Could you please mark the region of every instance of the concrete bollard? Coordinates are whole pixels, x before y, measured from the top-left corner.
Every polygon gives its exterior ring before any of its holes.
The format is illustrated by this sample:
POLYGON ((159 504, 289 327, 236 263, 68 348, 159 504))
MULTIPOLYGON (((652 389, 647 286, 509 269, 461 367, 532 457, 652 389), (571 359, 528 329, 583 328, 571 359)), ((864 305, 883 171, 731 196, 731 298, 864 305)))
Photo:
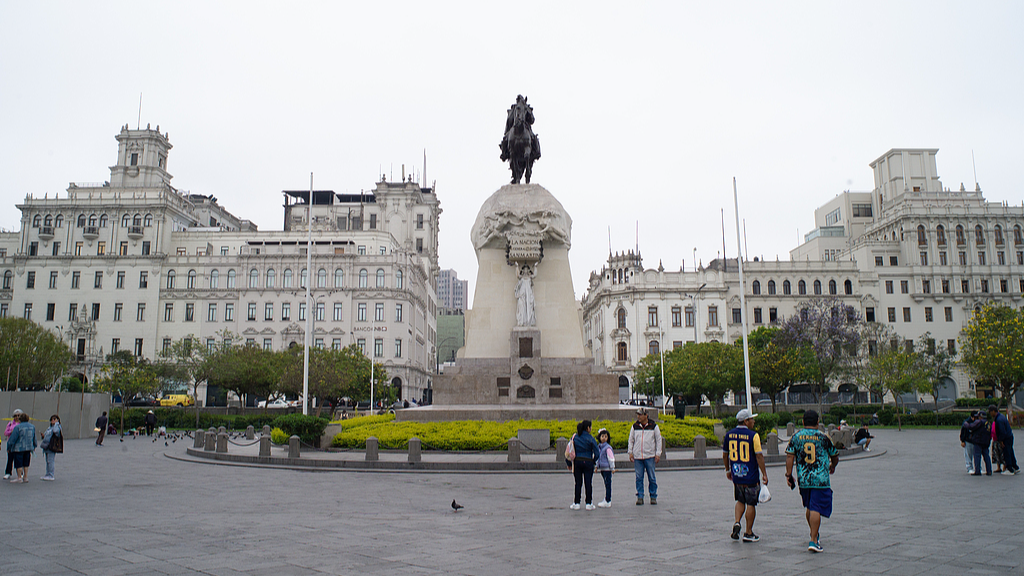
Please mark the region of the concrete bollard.
POLYGON ((830 433, 836 430, 838 430, 837 429, 836 425, 832 424, 829 424, 827 428, 828 433, 830 433))
POLYGON ((193 448, 198 449, 204 448, 205 444, 205 431, 201 429, 197 429, 195 432, 193 448))
POLYGON ((265 436, 270 436, 272 431, 271 427, 268 425, 264 425, 262 428, 261 434, 265 436))
POLYGON ((205 434, 205 442, 204 451, 214 451, 216 448, 216 438, 217 434, 215 429, 211 427, 205 434))
POLYGON ((300 457, 300 439, 297 435, 293 435, 289 438, 288 451, 288 458, 296 459, 300 457))
POLYGON ((515 437, 508 439, 508 455, 507 462, 521 462, 521 443, 519 439, 515 437))
POLYGON ((259 456, 262 458, 271 456, 271 437, 268 435, 263 435, 260 437, 260 441, 259 456))
POLYGON ((694 437, 694 459, 707 459, 706 439, 703 435, 698 435, 694 437))
POLYGON ((378 442, 378 438, 370 436, 366 440, 366 452, 365 459, 368 461, 376 461, 379 459, 378 442))
POLYGON ((564 464, 565 456, 565 452, 568 444, 568 440, 564 437, 560 437, 556 439, 555 461, 559 463, 564 464))
POLYGON ((824 433, 828 433, 828 430, 824 424, 820 423, 819 422, 818 429, 818 430, 824 433))
POLYGON ((408 446, 408 461, 411 463, 417 463, 421 461, 421 440, 417 437, 413 437, 409 439, 408 446))
POLYGON ((216 448, 216 453, 228 453, 228 435, 226 432, 222 432, 217 435, 216 448))
POLYGON ((767 455, 779 455, 779 440, 778 435, 774 432, 770 432, 767 437, 767 455))
POLYGON ((245 436, 247 440, 253 440, 255 436, 254 429, 253 425, 249 425, 248 427, 247 425, 245 436))
POLYGON ((792 437, 795 433, 795 423, 791 421, 792 422, 788 422, 786 427, 787 437, 792 437))
POLYGON ((227 432, 227 428, 224 426, 219 426, 217 430, 217 433, 223 433, 227 432))
POLYGON ((723 424, 719 423, 715 423, 713 426, 714 436, 715 434, 720 444, 724 439, 725 433, 726 431, 723 424))

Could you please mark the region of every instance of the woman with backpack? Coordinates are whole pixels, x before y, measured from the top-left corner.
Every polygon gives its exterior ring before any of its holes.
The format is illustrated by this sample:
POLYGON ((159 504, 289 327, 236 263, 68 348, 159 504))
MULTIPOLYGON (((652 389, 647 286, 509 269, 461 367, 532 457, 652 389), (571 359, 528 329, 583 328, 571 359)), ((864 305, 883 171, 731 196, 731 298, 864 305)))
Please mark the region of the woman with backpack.
POLYGON ((45 475, 41 477, 41 480, 48 481, 54 481, 55 454, 63 452, 63 439, 59 416, 55 414, 50 417, 50 426, 43 434, 41 446, 43 450, 46 463, 46 470, 45 475))

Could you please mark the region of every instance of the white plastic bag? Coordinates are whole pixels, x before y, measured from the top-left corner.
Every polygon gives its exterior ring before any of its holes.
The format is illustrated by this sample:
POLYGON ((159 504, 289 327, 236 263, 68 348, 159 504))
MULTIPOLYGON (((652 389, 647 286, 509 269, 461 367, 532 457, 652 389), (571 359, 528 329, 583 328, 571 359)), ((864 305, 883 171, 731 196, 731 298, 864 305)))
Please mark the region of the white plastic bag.
POLYGON ((766 484, 762 484, 760 490, 758 498, 758 503, 765 503, 771 501, 771 495, 768 488, 766 484))

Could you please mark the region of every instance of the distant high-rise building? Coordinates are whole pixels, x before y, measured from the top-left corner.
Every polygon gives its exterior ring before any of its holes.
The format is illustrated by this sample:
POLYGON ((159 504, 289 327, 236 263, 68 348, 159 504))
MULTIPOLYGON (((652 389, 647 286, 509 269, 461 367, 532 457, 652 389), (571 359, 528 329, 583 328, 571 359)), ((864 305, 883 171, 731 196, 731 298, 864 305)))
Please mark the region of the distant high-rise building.
POLYGON ((438 276, 437 285, 438 303, 439 307, 454 310, 465 311, 467 306, 466 300, 468 291, 468 281, 458 279, 456 270, 451 269, 441 270, 438 276))

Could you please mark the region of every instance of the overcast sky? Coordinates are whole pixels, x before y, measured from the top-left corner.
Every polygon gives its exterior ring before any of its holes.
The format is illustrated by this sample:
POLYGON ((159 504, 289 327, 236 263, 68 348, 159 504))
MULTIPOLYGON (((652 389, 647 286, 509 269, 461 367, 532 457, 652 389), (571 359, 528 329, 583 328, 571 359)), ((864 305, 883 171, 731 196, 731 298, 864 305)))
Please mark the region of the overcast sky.
POLYGON ((382 172, 399 179, 403 165, 420 178, 426 150, 428 182, 435 182, 442 205, 440 263, 475 284, 476 264, 468 233, 481 203, 511 177, 498 151, 507 109, 521 93, 533 104, 543 152, 532 179, 556 195, 573 218, 571 262, 577 298, 607 258, 610 226, 613 251, 633 248, 637 234, 647 268, 692 269, 694 248, 705 265, 722 251, 721 209, 725 208, 727 251, 736 254, 731 178, 736 177, 750 255, 782 260, 813 225, 813 210, 843 190, 867 191, 874 187, 869 163, 893 147, 937 147, 939 178, 950 189, 973 188, 972 150, 980 184, 989 200, 1021 204, 1024 194, 1015 178, 1024 150, 1024 3, 980 2, 700 3, 441 2, 0 2, 0 228, 18 231, 20 214, 14 206, 27 195, 63 194, 70 181, 103 182, 116 158, 115 135, 123 125, 140 122, 170 134, 169 171, 178 190, 215 195, 227 209, 269 231, 282 229, 282 189, 306 189, 313 171, 316 188, 352 193, 372 188, 382 172))

